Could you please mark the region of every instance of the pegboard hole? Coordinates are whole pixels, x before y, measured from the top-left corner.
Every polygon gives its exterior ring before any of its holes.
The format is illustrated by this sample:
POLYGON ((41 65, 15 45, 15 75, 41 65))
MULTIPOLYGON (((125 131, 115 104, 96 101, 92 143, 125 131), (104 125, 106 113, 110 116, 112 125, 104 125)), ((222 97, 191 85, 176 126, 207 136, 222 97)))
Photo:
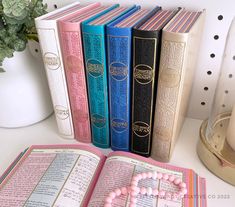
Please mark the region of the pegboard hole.
POLYGON ((225 90, 225 92, 227 95, 229 91, 227 90, 225 90))
POLYGON ((210 75, 212 74, 212 71, 208 70, 210 71, 207 71, 207 74, 210 75))
POLYGON ((207 91, 210 89, 208 87, 204 87, 204 90, 207 91))
POLYGON ((235 54, 233 57, 233 60, 235 60, 235 54))
POLYGON ((54 6, 54 9, 57 9, 58 8, 57 4, 52 5, 54 6))
POLYGON ((224 104, 222 104, 222 107, 225 108, 227 106, 224 104))
POLYGON ((214 35, 214 39, 217 40, 219 39, 219 35, 214 35))
POLYGON ((234 76, 231 74, 229 74, 229 78, 232 78, 234 76))
POLYGON ((35 52, 38 53, 38 49, 35 49, 35 52))
POLYGON ((218 21, 219 19, 220 21, 223 20, 223 15, 219 15, 218 17, 218 21))
POLYGON ((201 104, 203 107, 206 103, 205 102, 201 102, 201 104))
POLYGON ((210 55, 211 58, 214 58, 215 56, 214 52, 213 54, 212 52, 210 55))

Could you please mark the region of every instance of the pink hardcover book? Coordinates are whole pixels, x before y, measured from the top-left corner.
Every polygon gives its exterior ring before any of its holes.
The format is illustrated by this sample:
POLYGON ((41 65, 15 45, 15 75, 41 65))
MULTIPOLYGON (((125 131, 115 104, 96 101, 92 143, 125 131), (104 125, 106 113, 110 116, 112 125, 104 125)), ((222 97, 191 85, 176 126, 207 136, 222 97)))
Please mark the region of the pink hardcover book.
POLYGON ((62 52, 60 47, 58 27, 57 22, 61 19, 79 14, 90 11, 90 9, 100 4, 95 3, 91 3, 80 5, 78 1, 69 5, 48 13, 37 18, 35 20, 36 27, 38 35, 43 58, 49 86, 51 94, 53 105, 55 112, 59 133, 66 138, 74 138, 74 130, 71 110, 69 97, 64 68, 64 63, 62 60, 62 52))
MULTIPOLYGON (((174 179, 178 179, 186 184, 187 194, 174 200, 168 199, 164 197, 141 195, 136 196, 137 200, 136 207, 160 207, 164 206, 181 207, 206 207, 206 195, 205 180, 198 176, 193 170, 177 167, 163 163, 157 162, 149 158, 146 158, 126 152, 112 152, 107 157, 96 148, 84 145, 37 145, 30 147, 27 151, 14 167, 7 174, 0 186, 0 207, 7 207, 51 206, 56 207, 103 207, 107 196, 113 191, 120 188, 130 186, 132 178, 140 173, 151 172, 155 172, 163 174, 174 175, 174 179)), ((152 179, 148 178, 139 182, 137 187, 156 188, 160 191, 175 193, 179 191, 178 187, 167 180, 163 179, 152 179)), ((113 206, 128 207, 130 203, 130 194, 118 196, 113 200, 113 206)))
POLYGON ((58 23, 60 34, 60 40, 62 52, 62 56, 64 63, 65 72, 66 76, 72 114, 74 127, 75 139, 81 142, 90 143, 91 141, 91 134, 90 121, 88 101, 86 81, 85 71, 84 66, 82 45, 81 28, 81 22, 93 16, 106 10, 110 6, 100 6, 100 3, 97 3, 88 11, 75 15, 71 17, 62 19, 58 21, 58 23))

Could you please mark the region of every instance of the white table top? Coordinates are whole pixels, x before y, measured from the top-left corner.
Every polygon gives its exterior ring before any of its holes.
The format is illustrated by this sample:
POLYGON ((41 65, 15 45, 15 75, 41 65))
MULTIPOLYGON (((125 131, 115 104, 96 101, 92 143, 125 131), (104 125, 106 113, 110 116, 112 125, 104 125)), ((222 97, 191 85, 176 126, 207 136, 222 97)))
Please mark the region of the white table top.
MULTIPOLYGON (((201 124, 202 120, 191 119, 187 118, 185 122, 171 160, 170 164, 176 165, 181 167, 190 168, 194 170, 201 176, 206 178, 207 184, 207 199, 208 207, 235 207, 235 187, 226 183, 215 176, 205 168, 205 167, 200 161, 197 155, 196 150, 196 146, 199 135, 199 128, 201 124)), ((1 175, 19 153, 28 147, 34 144, 67 144, 78 143, 74 140, 67 140, 60 137, 57 132, 57 128, 55 120, 54 115, 47 119, 37 124, 28 127, 13 129, 8 129, 0 128, 0 173, 1 175)), ((102 150, 106 154, 111 151, 110 149, 102 150)))

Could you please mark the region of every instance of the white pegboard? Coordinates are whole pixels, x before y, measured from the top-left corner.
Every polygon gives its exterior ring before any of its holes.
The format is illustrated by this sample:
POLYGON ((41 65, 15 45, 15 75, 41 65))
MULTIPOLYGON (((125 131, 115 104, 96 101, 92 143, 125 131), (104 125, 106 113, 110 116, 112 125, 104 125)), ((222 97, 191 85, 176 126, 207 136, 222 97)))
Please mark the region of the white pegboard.
MULTIPOLYGON (((188 113, 188 117, 202 119, 207 118, 209 114, 219 73, 222 56, 226 37, 230 23, 235 15, 235 0, 173 0, 169 1, 163 0, 154 0, 150 1, 138 0, 100 0, 101 3, 118 3, 122 5, 128 5, 137 4, 146 7, 152 7, 158 5, 164 8, 170 8, 183 7, 187 9, 198 10, 206 9, 207 13, 206 17, 205 28, 203 35, 197 68, 196 70, 188 113)), ((46 0, 49 11, 54 9, 75 1, 76 0, 46 0)), ((94 0, 81 0, 80 3, 98 2, 94 0)))

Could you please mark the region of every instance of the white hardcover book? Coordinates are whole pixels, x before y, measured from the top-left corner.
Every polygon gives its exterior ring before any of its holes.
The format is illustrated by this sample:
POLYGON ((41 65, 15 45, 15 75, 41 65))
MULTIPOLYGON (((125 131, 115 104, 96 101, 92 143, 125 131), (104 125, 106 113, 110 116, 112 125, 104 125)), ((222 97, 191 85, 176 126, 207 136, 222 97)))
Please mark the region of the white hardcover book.
POLYGON ((55 113, 59 132, 63 137, 68 138, 74 138, 74 131, 69 99, 64 69, 61 50, 59 42, 57 23, 59 19, 71 14, 82 8, 78 1, 69 5, 49 13, 41 16, 35 19, 35 22, 38 34, 41 49, 45 68, 47 74, 48 82, 50 90, 55 113))

